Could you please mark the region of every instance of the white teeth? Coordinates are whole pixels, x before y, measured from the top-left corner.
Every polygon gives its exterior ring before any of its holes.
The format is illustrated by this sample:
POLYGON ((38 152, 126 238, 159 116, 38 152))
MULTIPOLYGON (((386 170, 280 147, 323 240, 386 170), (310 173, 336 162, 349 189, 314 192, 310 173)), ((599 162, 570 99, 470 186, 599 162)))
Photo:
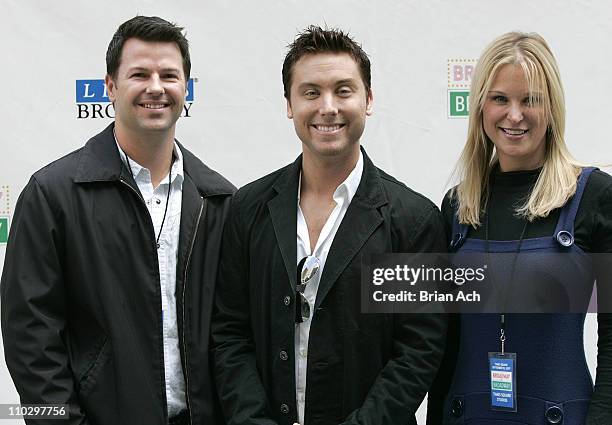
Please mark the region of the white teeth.
POLYGON ((161 109, 165 107, 167 105, 163 104, 142 104, 143 107, 149 109, 161 109))
POLYGON ((506 134, 516 136, 524 134, 528 131, 527 130, 513 129, 506 129, 504 128, 502 129, 506 134))
POLYGON ((323 125, 316 125, 317 130, 324 132, 332 132, 338 130, 340 127, 340 125, 327 126, 323 125))

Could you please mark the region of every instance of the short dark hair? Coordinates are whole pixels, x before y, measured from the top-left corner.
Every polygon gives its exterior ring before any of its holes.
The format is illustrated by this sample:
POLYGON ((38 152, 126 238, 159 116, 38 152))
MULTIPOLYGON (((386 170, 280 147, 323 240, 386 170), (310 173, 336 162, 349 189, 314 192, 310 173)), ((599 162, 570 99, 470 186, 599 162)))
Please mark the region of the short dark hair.
POLYGON ((183 60, 183 68, 186 81, 189 80, 191 66, 188 41, 183 34, 184 27, 180 27, 161 18, 153 16, 137 16, 119 25, 109 44, 106 55, 107 74, 114 78, 120 65, 120 60, 123 47, 126 41, 131 38, 135 38, 143 41, 160 42, 175 42, 180 50, 183 60))
POLYGON ((312 25, 297 35, 293 43, 288 46, 289 50, 284 60, 282 71, 282 75, 285 99, 289 99, 292 79, 293 66, 304 56, 309 54, 324 53, 347 53, 354 59, 359 68, 362 79, 366 89, 366 93, 369 94, 371 87, 371 76, 370 61, 368 56, 359 44, 346 33, 339 29, 334 28, 324 29, 318 26, 312 25))

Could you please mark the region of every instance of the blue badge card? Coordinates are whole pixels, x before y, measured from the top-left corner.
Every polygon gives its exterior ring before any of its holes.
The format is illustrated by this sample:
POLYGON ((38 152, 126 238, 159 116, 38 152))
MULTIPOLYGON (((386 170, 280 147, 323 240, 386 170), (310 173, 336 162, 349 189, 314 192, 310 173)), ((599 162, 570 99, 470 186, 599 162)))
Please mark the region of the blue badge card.
POLYGON ((517 412, 516 393, 516 369, 517 365, 516 353, 507 353, 488 352, 489 362, 489 368, 491 399, 491 409, 496 410, 517 412))

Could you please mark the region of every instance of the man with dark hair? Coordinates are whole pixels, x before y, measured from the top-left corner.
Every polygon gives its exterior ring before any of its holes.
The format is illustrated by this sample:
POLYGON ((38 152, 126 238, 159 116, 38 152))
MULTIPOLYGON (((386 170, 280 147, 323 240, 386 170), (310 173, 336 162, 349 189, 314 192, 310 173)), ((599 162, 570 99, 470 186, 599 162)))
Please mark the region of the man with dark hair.
POLYGON ((216 383, 226 419, 230 425, 277 424, 416 424, 414 415, 436 373, 444 346, 446 319, 444 315, 361 314, 360 268, 363 254, 391 252, 442 252, 446 249, 443 225, 439 211, 431 202, 373 165, 359 143, 367 116, 373 113, 369 58, 355 41, 339 30, 310 27, 291 44, 282 69, 288 115, 302 144, 302 154, 295 162, 240 189, 234 197, 224 233, 212 328, 216 383))
MULTIPOLYGON (((61 423, 80 424, 222 424, 208 358, 209 327, 222 229, 234 187, 175 140, 175 126, 183 108, 190 68, 188 45, 181 28, 158 17, 138 16, 120 25, 108 47, 106 85, 115 110, 115 122, 87 142, 85 146, 35 172, 18 200, 7 250, 1 285, 1 318, 6 361, 23 403, 66 404, 71 418, 61 423)), ((48 420, 28 419, 28 423, 48 423, 48 420)))
POLYGON ((371 66, 369 58, 365 52, 358 43, 354 42, 347 34, 340 30, 327 31, 317 26, 310 26, 294 40, 284 60, 282 70, 282 78, 285 98, 289 101, 293 69, 295 64, 305 55, 325 52, 332 53, 344 53, 349 55, 355 62, 358 68, 361 79, 365 87, 365 93, 371 96, 371 66))
POLYGON ((182 33, 183 29, 163 19, 158 17, 137 16, 120 25, 114 35, 107 49, 106 57, 107 75, 115 78, 120 65, 123 46, 128 39, 133 38, 149 41, 172 42, 179 48, 182 59, 183 69, 185 80, 188 81, 190 77, 191 65, 188 41, 182 33))

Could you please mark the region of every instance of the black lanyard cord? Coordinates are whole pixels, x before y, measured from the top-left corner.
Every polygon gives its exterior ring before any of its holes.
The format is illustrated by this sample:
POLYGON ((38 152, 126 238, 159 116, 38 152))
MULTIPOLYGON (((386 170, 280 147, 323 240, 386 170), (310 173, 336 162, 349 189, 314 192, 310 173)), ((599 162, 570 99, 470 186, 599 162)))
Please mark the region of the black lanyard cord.
MULTIPOLYGON (((169 170, 168 181, 168 186, 167 197, 165 206, 164 213, 160 228, 156 238, 156 246, 158 250, 160 247, 159 240, 164 226, 168 208, 170 196, 171 188, 171 173, 175 158, 173 154, 169 170)), ((131 176, 135 180, 129 159, 126 153, 124 152, 125 157, 127 166, 131 176)))
MULTIPOLYGON (((502 288, 502 293, 503 309, 505 312, 508 292, 513 281, 516 264, 522 245, 522 243, 525 237, 529 221, 526 219, 524 224, 513 259, 509 283, 502 288)), ((501 353, 503 356, 505 347, 506 335, 506 326, 505 315, 503 312, 500 316, 500 331, 501 353)), ((485 250, 488 262, 490 263, 489 255, 490 251, 489 246, 489 208, 487 207, 485 214, 485 250)), ((493 274, 492 272, 491 277, 493 282, 493 274)))

